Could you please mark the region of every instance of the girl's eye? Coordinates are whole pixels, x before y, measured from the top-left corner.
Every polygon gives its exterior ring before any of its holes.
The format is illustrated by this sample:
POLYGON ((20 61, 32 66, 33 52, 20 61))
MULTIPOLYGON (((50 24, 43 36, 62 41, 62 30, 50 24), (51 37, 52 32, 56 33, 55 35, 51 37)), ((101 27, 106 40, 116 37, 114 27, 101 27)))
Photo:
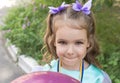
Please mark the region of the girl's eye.
POLYGON ((79 41, 74 43, 77 45, 80 45, 84 43, 80 41, 79 41))
POLYGON ((64 44, 68 44, 64 41, 59 41, 58 43, 63 45, 64 44))

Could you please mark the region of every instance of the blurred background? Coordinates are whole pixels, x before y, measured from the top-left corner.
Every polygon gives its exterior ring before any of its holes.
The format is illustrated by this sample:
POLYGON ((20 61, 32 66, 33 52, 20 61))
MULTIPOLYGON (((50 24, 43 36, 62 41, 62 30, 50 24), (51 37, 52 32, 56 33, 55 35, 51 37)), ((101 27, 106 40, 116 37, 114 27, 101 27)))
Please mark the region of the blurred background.
MULTIPOLYGON (((74 0, 17 0, 17 3, 16 0, 0 0, 0 10, 5 8, 10 6, 10 4, 14 5, 13 7, 9 8, 7 8, 7 12, 4 14, 4 18, 1 17, 0 20, 2 20, 2 22, 0 25, 0 30, 5 33, 3 37, 6 39, 9 39, 9 44, 14 44, 18 49, 18 56, 24 54, 27 56, 30 56, 34 58, 39 64, 43 64, 42 60, 42 56, 43 54, 41 51, 41 50, 43 46, 43 38, 45 27, 46 27, 45 20, 48 13, 48 6, 53 6, 57 7, 59 5, 64 1, 67 3, 72 3, 76 1, 74 0), (4 2, 6 5, 6 7, 5 6, 3 7, 4 2)), ((103 70, 107 72, 112 80, 113 83, 120 83, 120 38, 120 0, 93 0, 93 5, 92 10, 94 13, 96 18, 96 22, 97 30, 96 32, 99 44, 100 44, 101 53, 100 56, 97 57, 99 60, 102 66, 103 70)), ((84 3, 88 0, 78 0, 82 3, 84 3)), ((1 11, 0 13, 1 15, 1 11)))

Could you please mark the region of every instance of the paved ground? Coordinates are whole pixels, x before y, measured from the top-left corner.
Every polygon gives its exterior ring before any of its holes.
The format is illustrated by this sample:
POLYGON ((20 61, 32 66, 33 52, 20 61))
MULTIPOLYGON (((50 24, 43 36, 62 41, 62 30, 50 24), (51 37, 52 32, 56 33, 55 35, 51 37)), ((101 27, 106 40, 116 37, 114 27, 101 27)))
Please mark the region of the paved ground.
MULTIPOLYGON (((6 48, 4 39, 2 33, 1 35, 1 30, 0 32, 0 83, 9 83, 16 78, 24 74, 24 72, 18 67, 16 63, 12 61, 13 60, 9 57, 9 53, 8 53, 6 48)), ((4 25, 3 24, 2 20, 4 15, 6 14, 8 9, 6 8, 2 9, 0 9, 0 25, 4 25)))

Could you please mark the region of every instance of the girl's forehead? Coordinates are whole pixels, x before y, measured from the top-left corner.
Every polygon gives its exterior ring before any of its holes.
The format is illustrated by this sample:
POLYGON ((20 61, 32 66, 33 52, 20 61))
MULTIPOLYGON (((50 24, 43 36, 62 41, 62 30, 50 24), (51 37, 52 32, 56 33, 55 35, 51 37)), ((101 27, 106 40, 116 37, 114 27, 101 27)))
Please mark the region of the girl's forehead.
POLYGON ((87 33, 88 32, 84 29, 79 30, 79 29, 70 28, 66 26, 64 28, 60 28, 56 31, 55 36, 55 40, 58 41, 63 40, 64 41, 71 42, 80 41, 84 41, 84 42, 88 40, 87 33))
POLYGON ((84 29, 86 27, 86 23, 85 22, 81 20, 82 21, 78 20, 80 21, 76 20, 67 19, 65 20, 56 20, 53 24, 54 29, 56 30, 63 27, 67 26, 68 27, 78 29, 84 29))

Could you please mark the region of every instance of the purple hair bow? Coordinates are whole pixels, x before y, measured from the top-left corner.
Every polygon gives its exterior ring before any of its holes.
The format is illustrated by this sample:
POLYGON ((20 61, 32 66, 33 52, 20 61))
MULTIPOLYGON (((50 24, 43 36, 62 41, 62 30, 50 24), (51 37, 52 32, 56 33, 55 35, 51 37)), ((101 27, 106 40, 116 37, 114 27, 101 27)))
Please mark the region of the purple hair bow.
POLYGON ((92 5, 92 0, 88 0, 88 2, 86 2, 83 6, 78 2, 80 1, 76 0, 76 3, 73 3, 73 7, 72 5, 73 10, 77 11, 81 11, 87 15, 91 14, 90 13, 90 9, 92 5))
POLYGON ((64 1, 62 4, 62 5, 56 8, 54 7, 47 7, 51 10, 48 11, 52 14, 56 14, 62 10, 66 9, 64 8, 69 6, 67 3, 66 5, 64 1))

